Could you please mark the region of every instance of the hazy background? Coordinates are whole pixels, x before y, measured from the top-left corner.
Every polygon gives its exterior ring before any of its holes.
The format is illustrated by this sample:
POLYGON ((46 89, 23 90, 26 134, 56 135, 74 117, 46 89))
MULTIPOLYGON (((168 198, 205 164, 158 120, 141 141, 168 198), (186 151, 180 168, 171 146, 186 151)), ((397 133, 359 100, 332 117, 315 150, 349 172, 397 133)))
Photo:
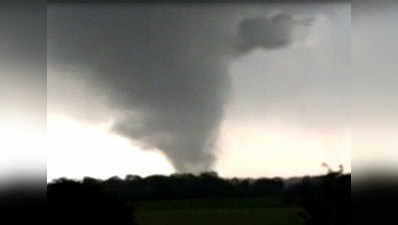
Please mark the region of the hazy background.
POLYGON ((393 173, 397 170, 398 126, 397 119, 398 105, 397 100, 398 92, 397 88, 398 82, 396 60, 398 47, 395 42, 398 36, 398 32, 394 23, 398 6, 395 1, 382 1, 382 5, 369 1, 363 2, 357 2, 353 5, 352 38, 353 45, 352 50, 353 97, 353 114, 355 115, 352 120, 353 126, 353 166, 356 172, 356 179, 369 174, 369 171, 376 167, 388 173, 393 173))
POLYGON ((6 1, 0 5, 0 117, 0 189, 12 182, 16 175, 27 173, 23 176, 32 180, 40 178, 41 182, 45 181, 45 169, 46 157, 45 146, 46 116, 46 59, 45 10, 39 1, 36 5, 28 4, 22 8, 19 1, 11 2, 6 1))

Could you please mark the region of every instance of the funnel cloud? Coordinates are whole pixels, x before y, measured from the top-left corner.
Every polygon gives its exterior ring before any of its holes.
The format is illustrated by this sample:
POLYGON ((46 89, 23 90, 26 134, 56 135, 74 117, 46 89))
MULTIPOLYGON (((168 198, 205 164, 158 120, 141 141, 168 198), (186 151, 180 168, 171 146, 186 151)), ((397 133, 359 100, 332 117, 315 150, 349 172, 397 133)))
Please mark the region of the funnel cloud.
POLYGON ((271 18, 265 17, 249 17, 235 23, 232 19, 237 12, 231 9, 198 7, 137 6, 90 7, 61 5, 49 7, 48 42, 49 65, 58 71, 68 67, 68 73, 52 73, 49 77, 49 104, 54 103, 53 108, 65 101, 74 102, 70 113, 66 107, 61 107, 64 112, 88 118, 95 114, 103 113, 112 120, 112 131, 127 138, 144 149, 157 149, 163 152, 178 172, 197 172, 210 169, 215 161, 215 145, 230 90, 230 79, 228 73, 228 63, 235 55, 230 53, 238 50, 240 55, 251 49, 259 47, 267 49, 282 48, 295 40, 292 35, 296 22, 289 14, 279 14, 271 18), (75 80, 80 85, 70 85, 64 80, 75 80), (101 102, 101 107, 89 107, 92 102, 101 102), (70 95, 74 90, 77 95, 70 95))

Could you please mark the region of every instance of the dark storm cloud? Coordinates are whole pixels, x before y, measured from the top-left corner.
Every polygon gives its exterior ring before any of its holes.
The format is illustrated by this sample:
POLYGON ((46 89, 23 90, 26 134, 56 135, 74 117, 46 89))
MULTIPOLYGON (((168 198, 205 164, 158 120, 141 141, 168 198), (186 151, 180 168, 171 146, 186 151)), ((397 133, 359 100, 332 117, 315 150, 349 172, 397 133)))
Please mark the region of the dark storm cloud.
POLYGON ((223 108, 229 89, 229 81, 223 61, 225 35, 217 19, 222 19, 213 12, 205 10, 189 8, 187 9, 139 7, 132 7, 128 10, 116 7, 112 9, 106 8, 97 8, 89 12, 83 9, 65 10, 57 10, 57 17, 49 28, 51 49, 50 54, 57 58, 62 57, 65 62, 89 67, 93 75, 81 75, 76 78, 85 80, 89 91, 103 97, 106 104, 112 111, 114 119, 113 131, 128 138, 147 148, 157 148, 163 151, 178 171, 193 171, 209 169, 214 159, 211 151, 223 113, 223 108), (57 26, 63 23, 63 27, 57 26))
POLYGON ((278 14, 270 18, 260 17, 248 18, 242 21, 239 26, 239 39, 238 49, 243 52, 246 52, 254 48, 260 47, 261 48, 270 49, 281 48, 286 46, 294 41, 293 32, 295 27, 300 25, 303 26, 307 26, 311 24, 311 20, 308 19, 299 21, 293 19, 291 15, 285 14, 278 14))
MULTIPOLYGON (((219 8, 197 7, 170 7, 166 6, 150 7, 145 6, 123 7, 114 6, 110 7, 64 6, 50 8, 49 13, 48 37, 50 65, 67 65, 75 67, 89 68, 90 74, 61 74, 69 78, 81 80, 92 95, 104 102, 111 112, 114 122, 112 130, 116 133, 126 137, 145 148, 156 148, 162 150, 178 171, 194 172, 210 168, 214 160, 214 144, 218 134, 218 129, 223 117, 224 107, 228 99, 230 81, 227 71, 227 55, 233 51, 237 42, 251 48, 258 46, 266 48, 280 47, 281 43, 286 45, 291 39, 286 39, 293 25, 291 17, 287 15, 279 15, 270 20, 260 18, 248 19, 242 22, 239 32, 243 40, 237 40, 234 34, 237 26, 229 21, 231 14, 219 8)), ((49 81, 49 102, 51 98, 62 99, 59 86, 66 85, 49 81)))

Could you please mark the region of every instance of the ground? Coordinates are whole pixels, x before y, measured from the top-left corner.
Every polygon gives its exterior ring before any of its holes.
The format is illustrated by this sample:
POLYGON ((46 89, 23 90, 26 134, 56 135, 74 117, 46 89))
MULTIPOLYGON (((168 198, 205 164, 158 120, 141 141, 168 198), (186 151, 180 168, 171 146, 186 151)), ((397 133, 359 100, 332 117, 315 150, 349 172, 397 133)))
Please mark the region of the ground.
POLYGON ((299 216, 300 213, 305 215, 307 213, 299 207, 284 205, 279 199, 275 198, 241 198, 219 199, 200 199, 180 200, 166 201, 168 200, 138 202, 136 206, 136 220, 139 225, 304 225, 304 219, 299 216))

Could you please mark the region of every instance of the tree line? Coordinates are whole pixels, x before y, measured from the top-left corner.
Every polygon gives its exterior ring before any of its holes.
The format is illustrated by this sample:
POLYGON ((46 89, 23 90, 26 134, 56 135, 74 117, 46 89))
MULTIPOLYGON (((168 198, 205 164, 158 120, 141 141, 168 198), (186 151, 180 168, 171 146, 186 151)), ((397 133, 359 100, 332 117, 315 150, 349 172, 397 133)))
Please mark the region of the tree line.
MULTIPOLYGON (((254 179, 222 178, 215 172, 205 172, 197 175, 191 174, 155 175, 144 177, 129 175, 124 178, 114 177, 104 180, 87 177, 81 180, 75 180, 64 178, 57 179, 47 185, 47 193, 50 209, 50 215, 55 218, 63 218, 70 213, 77 212, 77 216, 88 219, 80 224, 135 224, 133 215, 134 203, 138 201, 151 200, 170 200, 200 198, 253 198, 271 196, 279 196, 286 205, 297 205, 305 208, 310 215, 307 223, 313 225, 321 224, 325 225, 332 224, 351 224, 351 174, 329 171, 328 175, 286 179, 278 178, 262 178, 254 179)), ((65 224, 77 223, 75 221, 65 221, 65 224)))

